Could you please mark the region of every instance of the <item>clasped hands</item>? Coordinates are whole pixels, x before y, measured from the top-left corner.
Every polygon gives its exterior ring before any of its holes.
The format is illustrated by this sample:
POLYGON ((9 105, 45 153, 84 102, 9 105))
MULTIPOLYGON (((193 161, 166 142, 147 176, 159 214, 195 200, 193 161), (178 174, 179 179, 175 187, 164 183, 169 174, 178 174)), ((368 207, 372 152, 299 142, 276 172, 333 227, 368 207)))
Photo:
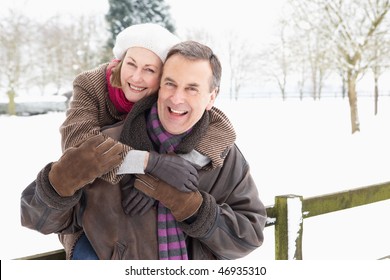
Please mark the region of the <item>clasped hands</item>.
POLYGON ((159 154, 155 152, 150 152, 148 163, 145 172, 148 174, 139 174, 134 176, 121 187, 122 193, 122 205, 126 214, 133 215, 146 213, 154 204, 156 200, 160 201, 164 206, 171 210, 177 221, 182 221, 192 216, 199 208, 203 200, 201 195, 197 188, 198 182, 198 171, 189 162, 175 155, 167 154, 159 154))
MULTIPOLYGON (((138 175, 121 186, 122 198, 122 204, 125 213, 130 215, 143 214, 153 206, 155 199, 159 201, 170 210, 177 220, 181 221, 193 215, 199 208, 203 199, 197 188, 198 184, 198 172, 189 162, 176 155, 166 154, 159 154, 155 152, 150 152, 148 162, 145 170, 145 174, 138 175)), ((106 138, 100 134, 89 138, 77 147, 67 149, 59 160, 53 163, 50 171, 48 175, 51 185, 60 196, 65 197, 73 196, 77 191, 97 178, 108 172, 114 168, 119 166, 121 162, 121 155, 122 149, 120 144, 111 138, 106 138)))

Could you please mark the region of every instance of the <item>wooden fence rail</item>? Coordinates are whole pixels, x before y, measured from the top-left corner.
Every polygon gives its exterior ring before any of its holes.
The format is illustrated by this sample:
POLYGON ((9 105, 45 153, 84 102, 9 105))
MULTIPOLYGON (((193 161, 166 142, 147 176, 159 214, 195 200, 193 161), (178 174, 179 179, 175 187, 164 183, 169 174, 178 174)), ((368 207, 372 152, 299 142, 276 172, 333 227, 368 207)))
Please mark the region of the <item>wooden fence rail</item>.
MULTIPOLYGON (((267 207, 267 214, 268 216, 266 226, 275 226, 275 260, 302 259, 302 244, 303 222, 304 219, 368 204, 390 199, 390 182, 380 184, 328 194, 307 198, 297 195, 287 195, 275 196, 275 205, 267 207)), ((65 254, 64 250, 58 250, 21 258, 25 260, 37 260, 44 259, 48 260, 59 259, 65 259, 65 254)), ((383 258, 389 258, 389 256, 383 258)))
POLYGON ((379 184, 355 189, 307 198, 296 195, 285 195, 275 197, 275 202, 274 206, 267 207, 268 220, 266 226, 275 226, 275 259, 282 260, 295 259, 302 260, 302 244, 303 222, 304 219, 351 208, 390 199, 390 182, 379 184), (296 233, 293 236, 292 232, 296 233))

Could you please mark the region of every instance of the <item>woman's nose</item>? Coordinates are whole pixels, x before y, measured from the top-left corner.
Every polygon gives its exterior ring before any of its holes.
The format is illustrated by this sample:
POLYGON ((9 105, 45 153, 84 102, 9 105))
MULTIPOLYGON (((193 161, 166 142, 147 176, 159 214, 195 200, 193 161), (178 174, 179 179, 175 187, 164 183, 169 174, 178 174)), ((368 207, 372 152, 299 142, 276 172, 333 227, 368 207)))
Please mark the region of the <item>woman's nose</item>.
POLYGON ((136 69, 132 75, 132 79, 134 82, 138 82, 142 80, 143 76, 142 78, 142 71, 141 69, 137 69, 137 71, 136 69))

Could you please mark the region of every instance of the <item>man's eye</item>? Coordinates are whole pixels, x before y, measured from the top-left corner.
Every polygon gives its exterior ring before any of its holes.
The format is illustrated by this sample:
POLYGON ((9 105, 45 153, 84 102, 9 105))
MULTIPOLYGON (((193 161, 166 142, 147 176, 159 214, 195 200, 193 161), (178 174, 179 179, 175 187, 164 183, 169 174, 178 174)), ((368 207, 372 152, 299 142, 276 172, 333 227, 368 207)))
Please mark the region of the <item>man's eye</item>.
POLYGON ((197 88, 193 87, 189 87, 187 90, 189 94, 194 95, 198 94, 198 92, 199 92, 197 88))

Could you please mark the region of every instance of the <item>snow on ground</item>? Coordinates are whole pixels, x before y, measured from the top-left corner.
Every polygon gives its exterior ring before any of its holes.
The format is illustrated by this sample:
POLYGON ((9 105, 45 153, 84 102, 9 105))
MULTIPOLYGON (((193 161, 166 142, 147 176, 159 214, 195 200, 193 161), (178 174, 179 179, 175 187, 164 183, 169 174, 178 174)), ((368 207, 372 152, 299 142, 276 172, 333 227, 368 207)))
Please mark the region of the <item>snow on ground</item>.
MULTIPOLYGON (((252 174, 258 186, 261 198, 266 205, 273 205, 275 195, 290 194, 302 195, 308 197, 390 181, 390 170, 387 163, 390 158, 390 98, 381 98, 378 116, 373 116, 373 100, 368 98, 359 98, 359 110, 361 126, 361 132, 351 135, 348 100, 327 98, 320 101, 291 99, 284 102, 279 99, 244 99, 236 102, 222 99, 218 100, 216 106, 220 108, 229 116, 237 131, 237 143, 250 164, 252 174)), ((49 114, 26 117, 16 117, 0 116, 0 156, 0 169, 3 175, 0 216, 3 223, 3 230, 0 247, 0 259, 10 259, 56 249, 61 247, 55 235, 45 236, 20 226, 20 193, 33 180, 40 169, 49 162, 57 159, 60 155, 60 137, 58 129, 65 117, 65 113, 47 113, 49 114)), ((390 212, 390 201, 378 203, 312 218, 305 219, 303 225, 303 259, 376 259, 390 254, 390 222, 385 215, 390 212)), ((273 227, 265 229, 265 241, 263 246, 249 255, 247 259, 274 259, 274 248, 273 227)))

